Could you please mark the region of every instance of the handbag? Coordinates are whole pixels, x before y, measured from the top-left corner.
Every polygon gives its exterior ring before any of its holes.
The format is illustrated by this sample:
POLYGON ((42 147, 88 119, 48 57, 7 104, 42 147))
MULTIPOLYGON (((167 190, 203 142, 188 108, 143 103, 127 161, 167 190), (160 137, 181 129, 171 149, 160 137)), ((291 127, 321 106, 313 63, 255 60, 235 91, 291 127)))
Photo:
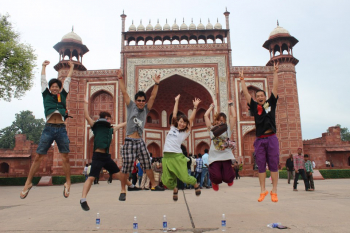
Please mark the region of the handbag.
POLYGON ((213 127, 212 128, 211 130, 214 136, 217 137, 224 133, 226 130, 227 132, 227 124, 223 123, 218 125, 217 125, 213 127))

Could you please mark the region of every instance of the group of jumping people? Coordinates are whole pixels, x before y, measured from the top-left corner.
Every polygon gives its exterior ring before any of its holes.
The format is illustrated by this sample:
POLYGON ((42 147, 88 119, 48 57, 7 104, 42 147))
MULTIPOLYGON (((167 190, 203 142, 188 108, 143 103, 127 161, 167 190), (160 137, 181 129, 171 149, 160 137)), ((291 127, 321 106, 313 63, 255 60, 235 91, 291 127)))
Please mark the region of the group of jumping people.
MULTIPOLYGON (((153 78, 154 84, 152 92, 147 102, 146 94, 142 91, 136 93, 133 102, 127 92, 121 70, 117 74, 119 85, 127 111, 127 118, 125 122, 112 126, 111 121, 111 114, 107 112, 100 112, 99 119, 95 121, 89 116, 88 105, 88 96, 85 97, 84 110, 84 116, 94 135, 94 145, 90 172, 84 184, 80 204, 83 210, 88 211, 89 207, 86 200, 87 195, 95 178, 98 177, 102 168, 108 171, 116 179, 121 180, 121 192, 119 196, 120 201, 126 201, 126 186, 128 191, 136 191, 140 190, 128 180, 129 174, 132 170, 135 160, 139 161, 144 171, 150 179, 152 191, 164 191, 164 189, 156 184, 151 166, 151 159, 145 143, 142 137, 147 115, 152 108, 159 88, 160 76, 156 74, 153 78), (117 164, 110 158, 109 149, 113 135, 117 130, 126 127, 126 136, 121 150, 122 164, 121 172, 117 164)), ((64 198, 69 197, 71 182, 70 178, 69 151, 69 140, 67 134, 65 120, 68 116, 66 101, 74 66, 73 62, 69 61, 69 72, 63 83, 58 79, 52 79, 47 83, 45 73, 46 66, 51 62, 45 60, 42 65, 42 76, 41 81, 43 101, 45 111, 46 123, 37 150, 37 155, 32 165, 24 187, 20 194, 20 198, 25 199, 33 185, 32 181, 34 174, 38 171, 41 161, 55 140, 62 157, 62 165, 66 178, 63 193, 64 198)), ((255 120, 256 132, 256 139, 254 144, 256 159, 259 170, 259 177, 261 192, 258 201, 263 201, 268 192, 265 188, 266 168, 267 163, 271 173, 273 188, 270 193, 272 202, 278 202, 277 189, 279 154, 279 144, 276 135, 275 111, 278 98, 277 94, 278 78, 278 64, 274 64, 273 86, 270 98, 268 100, 265 91, 260 90, 255 93, 256 101, 251 97, 245 84, 243 71, 238 72, 243 92, 255 120)), ((196 178, 188 174, 186 157, 182 153, 181 144, 190 134, 197 108, 201 101, 198 97, 193 99, 193 111, 189 117, 183 114, 178 114, 180 94, 175 97, 174 106, 170 129, 165 139, 162 162, 163 166, 162 181, 165 186, 173 191, 173 200, 177 202, 178 198, 177 178, 187 184, 194 186, 196 196, 200 195, 201 191, 196 178)), ((211 140, 209 152, 209 176, 214 190, 218 192, 220 183, 226 182, 228 186, 232 186, 235 175, 231 165, 234 158, 232 151, 236 143, 230 140, 236 121, 236 113, 232 99, 227 101, 229 112, 229 122, 225 113, 221 112, 214 114, 213 121, 210 120, 210 114, 214 111, 215 105, 211 104, 204 115, 204 119, 211 140)))

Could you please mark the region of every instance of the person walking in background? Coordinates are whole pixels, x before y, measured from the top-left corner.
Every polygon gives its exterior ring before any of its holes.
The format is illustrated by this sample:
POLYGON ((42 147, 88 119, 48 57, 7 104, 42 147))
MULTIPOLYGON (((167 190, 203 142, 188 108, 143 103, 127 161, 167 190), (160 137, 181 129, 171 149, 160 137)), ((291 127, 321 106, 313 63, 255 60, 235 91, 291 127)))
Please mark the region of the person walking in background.
MULTIPOLYGON (((203 164, 202 155, 199 153, 197 156, 195 168, 195 174, 196 174, 195 176, 197 180, 197 184, 198 182, 200 185, 201 179, 202 170, 203 164)), ((199 187, 202 189, 202 186, 199 187)))
POLYGON ((203 186, 207 188, 211 188, 211 184, 209 172, 209 163, 208 158, 209 160, 209 153, 208 155, 209 150, 207 149, 205 149, 202 157, 203 163, 202 174, 200 186, 203 187, 203 186), (203 185, 205 178, 207 178, 207 183, 203 185))
POLYGON ((137 181, 137 171, 138 173, 137 169, 137 165, 138 161, 136 160, 135 159, 133 168, 132 173, 132 184, 135 185, 136 185, 137 181))
POLYGON ((234 164, 233 168, 235 172, 236 176, 236 179, 238 179, 238 176, 240 180, 239 170, 240 170, 238 162, 236 161, 234 164))
POLYGON ((137 165, 138 173, 137 172, 138 178, 138 185, 140 189, 141 187, 141 183, 143 175, 143 168, 142 170, 141 165, 139 161, 138 161, 137 165))
POLYGON ((310 188, 308 191, 314 191, 314 187, 313 174, 312 175, 313 171, 312 163, 309 159, 308 153, 304 155, 305 166, 305 170, 308 184, 310 188))
POLYGON ((286 166, 288 178, 288 184, 290 184, 290 179, 292 179, 293 181, 294 177, 294 169, 293 156, 291 153, 289 157, 286 161, 286 166))
POLYGON ((316 164, 314 160, 312 162, 313 169, 317 168, 316 167, 316 164))
POLYGON ((88 172, 87 174, 88 166, 90 165, 86 164, 86 167, 85 165, 83 173, 85 177, 85 181, 86 181, 88 177, 88 172))
POLYGON ((305 166, 304 157, 302 154, 302 148, 298 148, 298 154, 293 156, 293 160, 295 172, 295 176, 294 180, 293 191, 298 191, 297 188, 297 183, 299 178, 299 174, 301 175, 304 181, 305 187, 305 191, 308 191, 309 187, 307 179, 305 173, 305 166))

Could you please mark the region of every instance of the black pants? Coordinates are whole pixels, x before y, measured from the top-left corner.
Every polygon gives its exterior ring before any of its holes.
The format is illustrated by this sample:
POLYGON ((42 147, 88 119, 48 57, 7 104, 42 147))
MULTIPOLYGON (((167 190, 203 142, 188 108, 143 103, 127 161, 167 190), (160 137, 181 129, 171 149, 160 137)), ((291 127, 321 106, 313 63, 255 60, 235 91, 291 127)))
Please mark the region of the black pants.
POLYGON ((299 169, 298 171, 300 172, 296 173, 298 172, 295 172, 294 183, 293 188, 296 189, 297 189, 297 183, 299 178, 299 174, 301 175, 304 181, 305 187, 306 192, 309 188, 309 183, 306 176, 305 171, 304 169, 299 169))
POLYGON ((238 176, 240 180, 239 170, 237 168, 235 171, 236 175, 236 179, 238 179, 238 176))
POLYGON ((132 173, 132 184, 135 185, 136 185, 137 181, 137 173, 132 173))

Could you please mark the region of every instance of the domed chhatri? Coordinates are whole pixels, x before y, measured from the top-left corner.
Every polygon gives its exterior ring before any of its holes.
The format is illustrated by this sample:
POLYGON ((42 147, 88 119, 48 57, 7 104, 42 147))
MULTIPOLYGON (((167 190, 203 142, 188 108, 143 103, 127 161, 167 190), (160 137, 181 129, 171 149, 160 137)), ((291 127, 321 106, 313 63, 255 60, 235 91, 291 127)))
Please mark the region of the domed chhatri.
POLYGON ((172 26, 172 30, 179 30, 179 26, 176 24, 176 20, 175 18, 174 24, 172 26))
POLYGON ((204 24, 201 23, 201 19, 200 18, 200 22, 197 27, 197 30, 205 30, 205 28, 204 24))
POLYGON ((82 41, 81 37, 74 32, 72 28, 72 31, 68 33, 62 37, 61 42, 75 42, 77 43, 82 44, 82 41))
POLYGON ((162 26, 159 24, 159 20, 158 18, 157 23, 154 28, 155 31, 161 31, 162 30, 162 26))
POLYGON ((277 19, 277 27, 270 33, 269 38, 270 40, 273 36, 274 37, 278 35, 286 36, 290 36, 290 35, 289 31, 284 28, 279 26, 279 23, 277 19))
POLYGON ((134 23, 132 19, 132 25, 130 25, 129 30, 130 31, 136 31, 136 25, 135 27, 134 23))
POLYGON ((171 29, 169 23, 168 25, 167 20, 166 18, 166 23, 163 27, 163 30, 166 31, 170 30, 171 29))
POLYGON ((137 28, 137 31, 145 31, 145 28, 142 24, 142 20, 140 20, 140 24, 137 28))
POLYGON ((217 18, 217 22, 214 26, 214 29, 222 29, 222 25, 218 22, 218 20, 217 18))
POLYGON ((180 30, 188 30, 188 26, 184 23, 184 19, 183 17, 183 22, 180 27, 180 30))
POLYGON ((191 24, 189 26, 189 30, 196 30, 196 26, 193 22, 193 18, 192 17, 191 24))
POLYGON ((149 20, 149 23, 146 28, 146 31, 153 31, 153 26, 151 24, 151 20, 149 20))
POLYGON ((208 19, 208 24, 206 25, 206 29, 213 29, 213 25, 210 23, 210 19, 208 19))

